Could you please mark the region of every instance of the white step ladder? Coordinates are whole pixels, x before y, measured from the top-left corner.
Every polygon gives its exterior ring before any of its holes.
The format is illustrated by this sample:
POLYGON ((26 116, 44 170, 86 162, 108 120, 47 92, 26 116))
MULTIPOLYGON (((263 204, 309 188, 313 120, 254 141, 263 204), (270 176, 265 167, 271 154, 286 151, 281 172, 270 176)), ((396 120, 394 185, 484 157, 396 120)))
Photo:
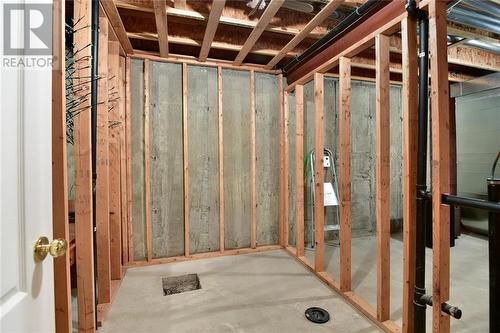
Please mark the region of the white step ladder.
MULTIPOLYGON (((336 211, 336 223, 332 224, 324 224, 324 231, 327 232, 340 231, 340 216, 338 194, 339 194, 338 187, 338 181, 336 171, 334 156, 330 150, 325 148, 323 154, 323 168, 330 171, 332 175, 332 182, 324 182, 324 198, 323 207, 333 207, 336 211)), ((314 164, 315 152, 313 148, 309 154, 308 158, 310 166, 311 177, 310 178, 310 182, 312 209, 310 210, 311 224, 310 228, 311 240, 311 248, 314 248, 315 240, 315 231, 314 208, 316 204, 314 187, 315 189, 315 173, 314 164)), ((328 176, 329 172, 325 171, 325 178, 328 176)))

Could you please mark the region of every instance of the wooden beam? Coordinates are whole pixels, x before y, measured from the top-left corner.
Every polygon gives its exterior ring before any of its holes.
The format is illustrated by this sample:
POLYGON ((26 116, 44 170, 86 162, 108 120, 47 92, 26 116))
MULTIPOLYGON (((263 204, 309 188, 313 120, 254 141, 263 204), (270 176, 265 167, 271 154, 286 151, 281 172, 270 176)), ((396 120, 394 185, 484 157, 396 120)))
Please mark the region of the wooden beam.
POLYGON ((296 103, 295 107, 296 117, 296 192, 296 255, 299 257, 304 256, 304 162, 304 154, 303 147, 304 143, 303 118, 303 85, 297 85, 295 91, 295 97, 296 103))
POLYGON ((331 0, 322 8, 320 12, 313 17, 302 29, 299 33, 294 36, 291 41, 287 43, 271 61, 267 64, 267 68, 272 68, 291 51, 302 41, 309 36, 310 32, 320 24, 332 14, 344 0, 331 0))
POLYGON ((376 213, 377 235, 377 320, 382 321, 390 320, 390 106, 389 45, 389 37, 381 34, 376 36, 376 139, 376 213))
POLYGON ((121 241, 122 236, 121 229, 122 224, 121 215, 121 198, 120 179, 121 173, 120 164, 120 148, 119 129, 121 125, 120 118, 120 103, 119 105, 120 93, 119 54, 119 43, 111 40, 108 44, 109 53, 108 62, 108 91, 114 95, 110 95, 109 115, 109 190, 110 242, 111 280, 121 279, 122 275, 121 241))
POLYGON ((429 4, 429 42, 431 77, 432 77, 431 88, 432 148, 432 188, 433 240, 433 273, 432 277, 433 285, 432 297, 434 306, 432 307, 433 319, 433 333, 450 333, 450 317, 442 313, 440 305, 449 300, 450 264, 450 225, 449 206, 441 204, 441 195, 450 191, 449 176, 449 89, 447 75, 447 41, 446 2, 431 0, 429 4))
POLYGON ((203 62, 207 59, 215 34, 217 30, 220 19, 226 0, 213 0, 212 5, 205 32, 201 49, 199 57, 199 61, 203 62))
POLYGON ((224 148, 223 135, 223 105, 222 74, 222 70, 221 66, 217 66, 218 94, 218 133, 219 155, 219 249, 222 254, 225 248, 224 225, 224 153, 223 146, 224 148))
POLYGON ((322 74, 316 73, 314 76, 314 120, 315 127, 314 134, 315 157, 314 161, 315 177, 314 189, 315 193, 314 217, 315 227, 315 271, 320 272, 324 271, 324 187, 324 170, 323 166, 324 136, 324 78, 322 74))
POLYGON ((351 60, 345 57, 341 57, 339 63, 339 145, 340 179, 340 262, 340 290, 345 292, 352 290, 351 281, 351 230, 352 226, 351 197, 351 168, 350 164, 351 156, 351 129, 350 131, 351 124, 350 120, 351 106, 351 60))
MULTIPOLYGON (((109 132, 108 111, 108 66, 100 65, 99 70, 98 90, 99 102, 97 109, 97 166, 96 170, 97 174, 96 185, 96 232, 98 297, 99 304, 111 302, 110 234, 109 185, 109 143, 108 136, 109 132)), ((99 64, 108 64, 108 20, 104 15, 99 18, 99 64)))
POLYGON ((128 248, 128 219, 127 196, 127 166, 126 168, 127 160, 126 144, 125 101, 125 58, 120 56, 119 59, 119 74, 118 78, 119 92, 119 114, 120 124, 118 128, 119 134, 120 156, 120 178, 121 220, 121 241, 122 247, 121 249, 122 265, 126 265, 129 261, 128 256, 129 253, 128 248))
POLYGON ((416 210, 417 146, 418 108, 418 87, 418 74, 417 43, 416 20, 408 17, 402 20, 402 28, 401 32, 403 44, 403 56, 402 54, 403 68, 402 105, 403 111, 403 192, 403 249, 404 253, 403 260, 403 306, 402 333, 414 333, 413 318, 413 301, 415 282, 416 220, 416 210))
POLYGON ((288 141, 289 133, 289 114, 288 97, 288 93, 283 92, 283 106, 284 128, 283 138, 284 142, 283 147, 284 151, 283 158, 284 167, 283 170, 284 187, 285 191, 284 199, 284 209, 283 232, 284 238, 283 243, 285 247, 289 245, 289 185, 289 139, 288 141))
MULTIPOLYGON (((53 221, 53 239, 60 238, 69 240, 68 202, 67 169, 66 116, 65 79, 65 0, 53 0, 53 57, 52 86, 52 199, 53 221)), ((72 332, 71 290, 70 273, 70 250, 65 255, 54 260, 54 285, 58 287, 54 289, 55 323, 56 333, 72 332)))
POLYGON ((125 28, 124 26, 117 8, 113 0, 100 0, 101 5, 105 11, 111 25, 112 26, 117 38, 124 50, 128 54, 133 54, 133 49, 129 39, 128 39, 125 28))
POLYGON ((279 104, 280 110, 279 108, 280 122, 279 126, 280 132, 280 150, 279 154, 280 162, 279 187, 279 193, 280 191, 279 200, 279 244, 284 247, 285 246, 284 235, 284 224, 285 216, 284 199, 286 194, 284 176, 284 114, 283 101, 284 97, 283 84, 283 76, 281 73, 278 77, 278 84, 279 104))
MULTIPOLYGON (((187 45, 190 46, 202 47, 204 41, 198 40, 193 38, 189 36, 169 36, 169 40, 171 44, 187 45)), ((213 41, 210 46, 211 48, 216 49, 230 51, 241 51, 242 45, 225 42, 217 41, 213 41)), ((158 41, 158 35, 154 33, 144 32, 127 32, 127 36, 132 39, 158 41)), ((278 54, 279 50, 267 48, 253 48, 249 53, 268 56, 274 56, 278 54)), ((295 51, 288 54, 290 56, 295 56, 299 53, 295 51)))
POLYGON ((132 218, 132 132, 131 87, 131 58, 127 56, 126 63, 126 141, 127 163, 127 198, 128 220, 128 251, 129 263, 134 261, 134 238, 132 218))
POLYGON ((264 31, 266 27, 284 2, 284 0, 271 0, 267 6, 264 12, 260 18, 257 24, 247 39, 244 45, 243 45, 234 62, 235 65, 241 65, 247 55, 251 50, 261 35, 264 31))
POLYGON ((150 120, 149 109, 150 104, 149 99, 149 72, 150 68, 149 59, 144 59, 144 108, 144 164, 145 204, 146 230, 146 240, 147 260, 151 262, 153 254, 152 234, 151 211, 151 182, 150 153, 150 133, 149 124, 150 120))
POLYGON ((289 89, 294 89, 291 83, 304 84, 310 81, 315 72, 324 73, 337 65, 340 56, 352 57, 373 45, 375 36, 381 33, 391 34, 397 30, 403 17, 407 15, 405 9, 404 2, 400 1, 390 1, 383 8, 366 19, 361 25, 357 26, 346 33, 343 37, 326 48, 318 54, 291 72, 288 77, 289 89))
POLYGON ((375 36, 376 68, 375 90, 376 94, 376 116, 375 114, 376 130, 377 154, 375 183, 376 193, 377 246, 377 319, 381 321, 389 320, 390 316, 390 270, 391 238, 390 175, 390 123, 389 76, 389 37, 384 35, 375 36))
MULTIPOLYGON (((78 333, 94 332, 96 328, 95 317, 93 236, 92 178, 91 133, 91 110, 90 99, 86 98, 81 106, 83 111, 74 116, 74 165, 75 173, 75 218, 76 258, 78 305, 78 333)), ((75 93, 75 99, 84 96, 90 89, 90 83, 88 79, 91 75, 90 67, 91 49, 87 46, 92 43, 90 30, 91 22, 91 2, 84 0, 75 0, 73 4, 74 16, 75 21, 79 19, 81 26, 88 28, 80 29, 74 33, 74 48, 81 53, 82 61, 75 73, 74 86, 78 85, 87 88, 75 93)))
POLYGON ((156 25, 157 29, 160 54, 161 57, 168 57, 169 53, 168 40, 168 29, 166 9, 166 0, 155 0, 153 2, 155 17, 156 25))
MULTIPOLYGON (((171 7, 167 7, 167 15, 169 16, 191 20, 200 21, 207 21, 207 15, 191 10, 185 10, 171 7)), ((258 22, 256 21, 226 16, 221 16, 219 22, 220 24, 249 29, 253 29, 257 26, 258 22)), ((300 29, 286 27, 282 25, 278 26, 271 24, 265 27, 265 31, 276 33, 281 35, 294 36, 300 33, 300 29)), ((135 11, 148 12, 154 12, 151 7, 140 6, 130 3, 122 1, 115 1, 116 7, 135 11)), ((308 37, 318 39, 322 37, 326 31, 326 28, 321 31, 311 32, 308 37)))
POLYGON ((190 232, 189 209, 190 209, 189 202, 189 162, 188 158, 189 154, 188 145, 189 142, 188 137, 188 100, 187 96, 188 92, 187 64, 182 64, 182 89, 183 129, 183 167, 184 175, 183 173, 184 193, 184 252, 185 256, 189 256, 190 242, 190 232))
POLYGON ((250 142, 251 146, 251 171, 250 180, 251 208, 250 217, 251 223, 250 238, 251 248, 256 248, 256 234, 257 230, 256 221, 257 217, 256 212, 256 164, 256 124, 255 93, 255 74, 252 69, 250 72, 250 124, 251 138, 250 142))

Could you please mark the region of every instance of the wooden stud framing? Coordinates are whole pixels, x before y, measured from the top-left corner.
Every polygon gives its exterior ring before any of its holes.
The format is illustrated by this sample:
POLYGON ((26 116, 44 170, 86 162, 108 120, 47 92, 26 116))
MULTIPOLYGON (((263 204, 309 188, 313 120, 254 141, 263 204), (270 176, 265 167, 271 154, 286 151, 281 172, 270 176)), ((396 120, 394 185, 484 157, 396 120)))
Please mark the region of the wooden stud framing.
POLYGON ((450 316, 442 314, 440 304, 448 301, 449 297, 450 265, 450 225, 449 206, 442 204, 441 199, 442 194, 450 192, 449 180, 449 97, 447 71, 447 45, 446 2, 435 0, 430 0, 429 5, 429 41, 431 77, 431 88, 432 148, 432 183, 433 239, 433 288, 432 297, 434 305, 432 309, 433 317, 433 333, 450 333, 450 316))
POLYGON ((327 18, 337 9, 340 4, 344 2, 343 0, 332 0, 325 5, 318 14, 317 14, 303 27, 301 31, 290 40, 279 52, 266 66, 268 68, 272 68, 291 51, 302 41, 309 36, 310 32, 320 24, 327 18))
POLYGON ((339 151, 340 173, 340 255, 340 290, 344 292, 351 291, 351 229, 352 223, 351 214, 351 192, 350 159, 351 151, 350 128, 351 82, 351 62, 349 58, 341 57, 339 63, 339 151))
POLYGON ((280 165, 279 188, 279 244, 282 246, 286 246, 285 242, 284 231, 284 222, 286 217, 286 213, 284 205, 285 196, 287 196, 285 185, 284 174, 284 111, 284 107, 283 102, 284 98, 283 83, 283 76, 281 73, 278 77, 278 88, 280 108, 279 112, 280 116, 280 154, 280 165))
POLYGON ((160 52, 160 57, 167 57, 169 53, 168 40, 168 24, 167 26, 166 0, 155 0, 153 2, 154 10, 156 25, 158 36, 158 40, 160 52))
POLYGON ((314 186, 315 196, 314 217, 315 223, 315 271, 320 272, 324 271, 324 190, 323 186, 324 182, 323 154, 324 148, 324 78, 322 74, 316 73, 314 77, 314 99, 315 111, 314 116, 315 122, 314 135, 315 157, 314 161, 315 177, 315 182, 314 186))
POLYGON ((121 237, 122 251, 121 249, 122 264, 124 265, 128 263, 128 219, 127 196, 127 168, 126 166, 127 162, 126 141, 125 106, 126 102, 125 97, 125 57, 119 57, 119 74, 118 78, 119 90, 119 116, 120 122, 119 131, 120 153, 120 188, 121 210, 121 237))
POLYGON ((377 235, 377 319, 383 321, 390 319, 390 102, 389 95, 390 91, 389 62, 389 37, 381 34, 376 36, 376 118, 376 213, 377 235))
POLYGON ((283 175, 285 194, 283 199, 284 201, 283 205, 284 209, 283 232, 283 242, 284 246, 289 246, 289 181, 289 142, 288 138, 289 128, 289 116, 288 97, 288 93, 283 92, 283 121, 284 125, 283 132, 284 130, 283 137, 284 142, 283 149, 284 149, 283 156, 283 175))
POLYGON ((271 20, 284 2, 284 0, 271 0, 267 6, 259 21, 245 42, 237 56, 234 62, 235 65, 241 65, 246 57, 257 41, 271 20))
MULTIPOLYGON (((95 317, 93 242, 93 224, 92 217, 93 213, 92 200, 92 168, 91 145, 91 122, 90 101, 88 98, 81 106, 83 111, 74 117, 74 141, 75 195, 75 217, 76 259, 77 273, 78 313, 78 329, 79 333, 88 332, 94 332, 96 328, 95 317)), ((91 42, 91 35, 90 28, 77 30, 74 35, 74 41, 75 49, 81 50, 81 57, 87 56, 90 60, 91 50, 87 47, 91 42)), ((74 0, 74 17, 80 20, 81 26, 91 26, 91 2, 84 0, 74 0)), ((76 72, 75 85, 82 84, 88 88, 75 94, 75 99, 90 90, 90 83, 87 78, 91 75, 89 66, 81 65, 76 72)))
POLYGON ((223 98, 222 83, 222 69, 220 66, 217 68, 218 88, 218 133, 219 155, 219 249, 221 253, 224 253, 225 242, 224 233, 224 161, 223 138, 223 104, 222 96, 223 98))
POLYGON ((127 36, 126 31, 117 8, 113 0, 101 0, 100 2, 102 6, 105 11, 114 32, 124 50, 128 54, 133 54, 133 49, 129 39, 127 36))
POLYGON ((296 103, 295 107, 296 117, 296 255, 300 257, 304 256, 304 165, 303 160, 304 156, 303 147, 304 134, 303 127, 303 85, 297 85, 295 91, 295 97, 296 103))
POLYGON ((120 186, 121 182, 120 135, 121 120, 120 119, 120 95, 119 50, 119 43, 115 41, 109 41, 108 46, 109 51, 108 64, 108 69, 109 89, 113 94, 110 100, 109 123, 109 186, 110 246, 111 280, 117 280, 122 278, 122 258, 121 254, 122 250, 122 227, 121 190, 120 186))
POLYGON ((255 97, 255 74, 252 69, 250 72, 250 111, 251 143, 251 175, 250 179, 251 203, 251 212, 250 217, 251 223, 250 238, 251 248, 256 248, 257 243, 256 240, 257 227, 256 224, 256 203, 256 155, 256 120, 255 97))
POLYGON ((226 0, 213 0, 204 36, 203 41, 201 48, 199 57, 199 61, 203 62, 207 59, 210 49, 212 43, 216 32, 223 9, 225 5, 226 0))
POLYGON ((151 185, 150 152, 150 137, 149 124, 150 120, 149 111, 149 71, 150 67, 148 58, 144 62, 144 137, 144 159, 145 191, 146 231, 146 240, 147 260, 152 261, 152 236, 151 213, 151 185))
POLYGON ((187 64, 182 64, 182 91, 183 127, 183 159, 184 181, 184 252, 185 256, 189 256, 190 227, 189 218, 189 164, 188 157, 189 153, 188 148, 188 106, 187 91, 188 87, 187 76, 187 64))
MULTIPOLYGON (((54 0, 53 7, 53 53, 54 59, 52 75, 52 198, 53 220, 53 238, 62 238, 69 241, 68 206, 67 163, 65 82, 65 22, 65 2, 61 0, 54 0)), ((56 333, 66 333, 72 331, 71 297, 70 272, 70 255, 68 250, 66 255, 54 260, 54 283, 57 287, 54 291, 56 333)))
POLYGON ((401 32, 403 45, 403 52, 402 56, 403 68, 402 104, 403 112, 403 139, 404 143, 403 156, 403 246, 404 253, 403 260, 403 308, 402 333, 413 333, 413 301, 415 281, 416 215, 417 139, 418 115, 418 94, 415 93, 418 89, 417 79, 418 73, 416 19, 408 18, 403 19, 401 32))
POLYGON ((125 118, 126 138, 126 171, 127 175, 126 179, 127 185, 127 197, 128 225, 127 229, 128 233, 128 254, 129 262, 134 262, 134 243, 133 234, 132 211, 132 137, 131 92, 131 61, 130 57, 127 57, 126 62, 126 108, 125 112, 126 120, 125 118))
MULTIPOLYGON (((100 304, 111 302, 111 296, 110 237, 109 183, 109 145, 108 136, 109 132, 108 109, 108 66, 99 66, 99 77, 103 78, 97 81, 98 87, 99 104, 97 106, 97 157, 96 202, 96 233, 97 265, 98 287, 98 300, 100 304)), ((99 64, 108 64, 108 19, 104 16, 100 16, 99 19, 99 64)))

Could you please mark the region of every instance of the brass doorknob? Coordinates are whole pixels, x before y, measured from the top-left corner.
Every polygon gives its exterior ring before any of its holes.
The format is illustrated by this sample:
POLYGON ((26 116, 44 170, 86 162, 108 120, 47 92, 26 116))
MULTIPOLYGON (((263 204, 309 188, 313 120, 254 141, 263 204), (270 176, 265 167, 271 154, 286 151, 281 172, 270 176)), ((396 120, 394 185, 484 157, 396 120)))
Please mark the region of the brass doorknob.
POLYGON ((42 235, 36 242, 34 246, 34 253, 35 261, 40 262, 44 260, 48 254, 54 257, 59 257, 64 255, 66 251, 68 243, 65 239, 56 239, 49 243, 48 238, 42 235))

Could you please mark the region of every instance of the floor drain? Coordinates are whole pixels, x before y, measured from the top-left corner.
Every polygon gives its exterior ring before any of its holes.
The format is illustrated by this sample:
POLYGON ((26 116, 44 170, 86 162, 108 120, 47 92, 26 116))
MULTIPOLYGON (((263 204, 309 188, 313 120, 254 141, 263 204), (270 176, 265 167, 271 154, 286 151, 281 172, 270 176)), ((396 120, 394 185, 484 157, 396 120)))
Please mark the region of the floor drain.
POLYGON ((169 295, 181 293, 189 291, 201 289, 201 286, 199 278, 197 274, 189 274, 187 275, 178 276, 170 277, 166 277, 162 278, 162 284, 163 288, 164 296, 169 295))
POLYGON ((329 313, 325 310, 321 308, 317 307, 311 307, 306 310, 305 313, 306 318, 312 322, 321 324, 325 323, 329 321, 330 317, 329 313))

